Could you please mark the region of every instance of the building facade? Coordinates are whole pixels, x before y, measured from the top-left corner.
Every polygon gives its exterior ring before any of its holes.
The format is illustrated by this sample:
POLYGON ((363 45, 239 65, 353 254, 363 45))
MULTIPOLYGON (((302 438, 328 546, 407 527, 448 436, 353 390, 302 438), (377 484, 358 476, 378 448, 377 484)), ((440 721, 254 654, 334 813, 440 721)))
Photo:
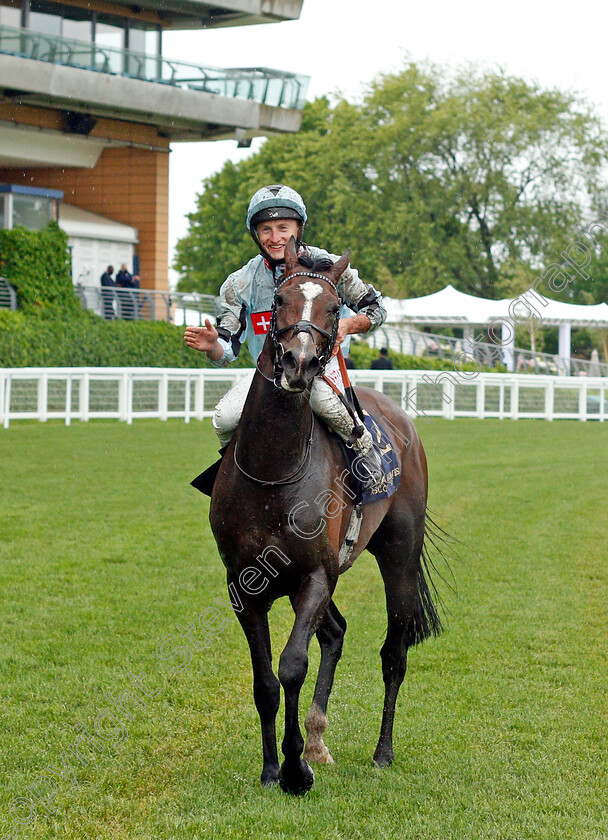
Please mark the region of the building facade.
POLYGON ((303 0, 142 0, 135 5, 125 0, 0 0, 0 184, 60 191, 66 203, 136 230, 136 258, 142 288, 167 289, 168 280, 168 223, 169 149, 172 142, 231 138, 245 146, 254 135, 298 131, 308 78, 263 68, 212 69, 163 56, 163 32, 173 30, 268 23, 298 19, 303 0))

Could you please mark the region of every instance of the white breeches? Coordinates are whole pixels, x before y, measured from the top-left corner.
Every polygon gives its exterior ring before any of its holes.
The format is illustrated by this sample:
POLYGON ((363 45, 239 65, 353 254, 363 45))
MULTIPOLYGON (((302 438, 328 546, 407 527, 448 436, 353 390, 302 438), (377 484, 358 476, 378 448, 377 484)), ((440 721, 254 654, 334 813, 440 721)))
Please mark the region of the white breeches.
MULTIPOLYGON (((351 416, 333 389, 320 377, 315 377, 310 392, 310 405, 314 412, 320 417, 345 441, 351 437, 354 426, 351 416)), ((254 377, 255 371, 251 371, 236 383, 220 400, 216 406, 212 422, 222 447, 228 444, 240 419, 248 392, 254 377)), ((344 393, 344 388, 341 379, 337 360, 334 356, 327 365, 325 373, 344 393)), ((366 429, 362 437, 354 443, 356 451, 363 454, 369 450, 372 444, 371 434, 366 429)))
POLYGON ((247 395, 253 380, 256 371, 251 371, 237 382, 219 401, 215 408, 212 422, 219 439, 221 447, 226 446, 229 442, 241 416, 247 395))

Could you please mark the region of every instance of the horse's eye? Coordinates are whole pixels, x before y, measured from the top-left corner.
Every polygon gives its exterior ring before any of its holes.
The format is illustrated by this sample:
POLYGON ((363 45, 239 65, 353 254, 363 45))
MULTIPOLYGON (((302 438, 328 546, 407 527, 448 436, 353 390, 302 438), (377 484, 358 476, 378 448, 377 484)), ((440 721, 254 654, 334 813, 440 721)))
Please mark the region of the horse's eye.
POLYGON ((282 296, 281 295, 277 295, 276 300, 276 305, 279 307, 283 305, 284 304, 284 300, 282 296))

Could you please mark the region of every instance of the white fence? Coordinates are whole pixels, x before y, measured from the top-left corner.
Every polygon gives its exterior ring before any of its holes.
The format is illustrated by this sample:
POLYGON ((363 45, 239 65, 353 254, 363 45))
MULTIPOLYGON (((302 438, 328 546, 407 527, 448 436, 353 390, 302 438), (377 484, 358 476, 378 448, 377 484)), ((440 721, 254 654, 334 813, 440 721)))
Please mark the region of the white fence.
MULTIPOLYGON (((44 422, 53 419, 63 420, 68 426, 73 420, 116 419, 129 423, 138 418, 180 418, 187 421, 211 416, 218 400, 247 370, 243 369, 90 368, 19 368, 0 370, 0 425, 7 428, 12 420, 32 419, 44 422)), ((353 383, 382 391, 407 410, 412 417, 465 417, 509 419, 535 418, 548 420, 567 419, 604 421, 608 413, 608 381, 604 378, 543 376, 465 372, 352 370, 353 383)))

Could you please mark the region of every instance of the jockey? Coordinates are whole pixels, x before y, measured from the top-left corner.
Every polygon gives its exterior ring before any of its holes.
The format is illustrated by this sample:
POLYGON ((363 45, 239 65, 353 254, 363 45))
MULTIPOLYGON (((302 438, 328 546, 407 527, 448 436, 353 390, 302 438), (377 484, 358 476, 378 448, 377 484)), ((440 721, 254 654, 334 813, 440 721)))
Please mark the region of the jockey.
MULTIPOLYGON (((205 352, 215 367, 229 365, 238 355, 241 345, 246 339, 253 359, 257 361, 268 331, 276 283, 284 271, 284 251, 289 239, 294 236, 299 254, 314 258, 325 257, 334 262, 339 258, 321 249, 305 245, 302 241, 303 228, 307 220, 306 207, 300 195, 289 187, 282 185, 273 185, 259 189, 250 200, 245 224, 261 253, 226 279, 220 290, 220 311, 215 329, 207 319, 205 327, 187 327, 184 338, 188 346, 205 352)), ((386 317, 380 293, 359 278, 358 272, 349 265, 338 282, 338 289, 343 302, 334 351, 324 373, 344 394, 344 389, 336 355, 340 346, 346 358, 349 350, 350 335, 369 332, 383 323, 386 317)), ((366 429, 361 437, 353 438, 354 421, 337 394, 321 376, 316 376, 310 391, 310 406, 333 430, 357 452, 358 476, 368 475, 367 485, 373 486, 382 479, 381 459, 373 444, 371 433, 366 429)), ((237 383, 217 404, 213 424, 222 446, 227 445, 238 423, 255 371, 237 383)))

